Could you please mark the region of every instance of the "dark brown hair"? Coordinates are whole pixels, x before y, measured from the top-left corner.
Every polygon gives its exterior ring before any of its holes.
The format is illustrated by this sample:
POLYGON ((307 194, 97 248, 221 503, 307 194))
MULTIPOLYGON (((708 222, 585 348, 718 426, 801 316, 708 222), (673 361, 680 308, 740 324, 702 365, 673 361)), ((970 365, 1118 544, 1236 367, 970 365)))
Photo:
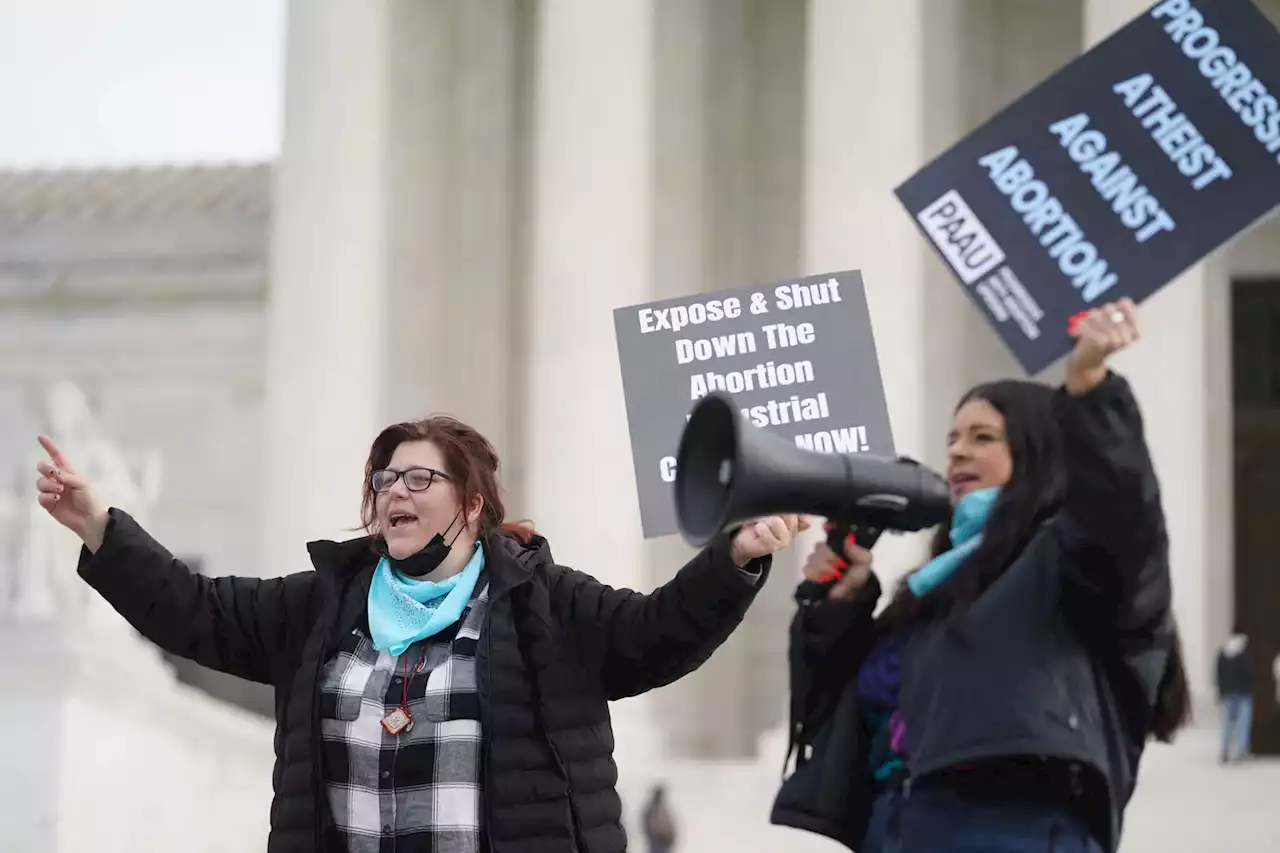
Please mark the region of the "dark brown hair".
POLYGON ((445 471, 458 491, 464 508, 470 505, 478 495, 483 500, 483 506, 477 525, 477 534, 481 539, 493 533, 511 536, 527 544, 537 533, 529 521, 508 522, 499 477, 500 460, 492 444, 474 428, 450 416, 437 415, 425 419, 394 424, 385 428, 373 441, 365 467, 361 511, 363 529, 372 536, 376 536, 375 495, 371 481, 373 471, 386 467, 398 446, 405 441, 429 441, 438 448, 444 459, 445 471))

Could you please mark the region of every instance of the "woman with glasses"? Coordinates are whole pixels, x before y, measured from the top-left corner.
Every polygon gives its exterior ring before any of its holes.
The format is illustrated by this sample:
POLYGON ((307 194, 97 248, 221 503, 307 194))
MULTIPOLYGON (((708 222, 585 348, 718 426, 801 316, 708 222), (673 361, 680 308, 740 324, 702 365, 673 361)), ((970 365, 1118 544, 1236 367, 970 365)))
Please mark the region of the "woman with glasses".
POLYGON ((84 542, 78 574, 142 634, 168 652, 275 689, 277 729, 269 853, 405 850, 457 853, 602 853, 625 850, 608 703, 670 683, 696 669, 736 628, 767 574, 772 554, 787 545, 802 524, 795 516, 765 518, 724 534, 651 595, 614 588, 554 561, 546 541, 528 526, 506 523, 495 450, 476 430, 449 417, 390 425, 374 440, 367 462, 361 511, 366 536, 343 542, 314 542, 307 545, 315 570, 276 578, 200 577, 177 560, 120 508, 106 508, 49 437, 40 438, 51 459, 39 462, 39 503, 84 542))

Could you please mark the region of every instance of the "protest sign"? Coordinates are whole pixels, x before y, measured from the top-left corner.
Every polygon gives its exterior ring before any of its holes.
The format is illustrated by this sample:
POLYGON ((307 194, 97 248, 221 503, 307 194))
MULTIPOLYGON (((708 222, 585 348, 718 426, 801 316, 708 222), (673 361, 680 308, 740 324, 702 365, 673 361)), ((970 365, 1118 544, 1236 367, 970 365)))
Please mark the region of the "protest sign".
POLYGON ((1076 314, 1121 297, 1143 300, 1280 204, 1280 34, 1249 0, 1163 0, 1045 81, 896 188, 896 195, 1028 373, 1036 373, 1070 350, 1069 323, 1076 314))
POLYGON ((733 289, 618 308, 614 317, 644 537, 651 538, 678 532, 673 502, 677 450, 687 418, 697 401, 713 390, 729 393, 750 425, 773 431, 806 448, 822 452, 894 454, 889 420, 861 274, 849 270, 759 287, 733 289))

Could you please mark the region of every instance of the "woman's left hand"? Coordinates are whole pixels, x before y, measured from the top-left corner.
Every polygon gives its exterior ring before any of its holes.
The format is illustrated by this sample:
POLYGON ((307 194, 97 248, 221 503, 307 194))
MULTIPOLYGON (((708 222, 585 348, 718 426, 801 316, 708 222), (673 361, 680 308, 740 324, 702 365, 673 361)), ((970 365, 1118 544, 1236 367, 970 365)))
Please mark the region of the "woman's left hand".
POLYGON ((754 559, 777 552, 789 545, 796 533, 809 527, 808 520, 797 515, 782 515, 765 517, 744 523, 732 541, 731 556, 735 565, 741 568, 754 559))
POLYGON ((1131 299, 1125 298, 1117 302, 1108 304, 1088 312, 1080 318, 1072 333, 1077 344, 1066 360, 1066 385, 1069 392, 1076 395, 1086 393, 1105 379, 1108 369, 1107 361, 1110 356, 1134 343, 1140 337, 1136 321, 1136 306, 1131 299))

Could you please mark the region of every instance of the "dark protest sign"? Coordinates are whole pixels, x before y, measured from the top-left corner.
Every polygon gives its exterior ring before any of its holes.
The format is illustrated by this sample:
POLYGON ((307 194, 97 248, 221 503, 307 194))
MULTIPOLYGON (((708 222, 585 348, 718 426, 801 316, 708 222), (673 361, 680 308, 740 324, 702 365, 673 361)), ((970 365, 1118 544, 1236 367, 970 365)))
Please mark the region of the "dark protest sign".
POLYGON ((677 533, 674 505, 675 458, 687 417, 698 400, 711 391, 729 392, 749 424, 778 433, 802 447, 824 452, 894 454, 893 442, 861 273, 848 270, 760 287, 727 290, 615 309, 614 317, 644 537, 649 538, 677 533))
POLYGON ((1141 301, 1280 204, 1280 34, 1249 0, 1164 0, 1065 67, 914 175, 895 191, 899 199, 1027 371, 1034 374, 1070 350, 1069 321, 1075 314, 1125 296, 1141 301))

